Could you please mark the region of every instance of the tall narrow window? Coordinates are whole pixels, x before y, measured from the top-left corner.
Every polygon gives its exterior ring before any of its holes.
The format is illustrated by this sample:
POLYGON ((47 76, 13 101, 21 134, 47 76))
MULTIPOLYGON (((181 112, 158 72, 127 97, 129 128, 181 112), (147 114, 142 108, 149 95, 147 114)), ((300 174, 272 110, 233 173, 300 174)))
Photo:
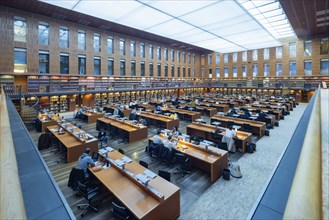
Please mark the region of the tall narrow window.
POLYGON ((329 75, 329 59, 321 59, 320 62, 320 74, 323 75, 329 75))
POLYGON ((278 47, 276 47, 276 59, 282 59, 282 46, 278 47))
POLYGON ((160 77, 161 75, 161 64, 157 64, 157 76, 160 77))
POLYGON ((220 68, 218 67, 216 67, 216 78, 220 78, 220 68))
POLYGON ((174 65, 172 65, 171 68, 171 77, 175 77, 175 73, 174 68, 175 70, 174 65))
POLYGON ((183 67, 183 76, 185 79, 186 75, 186 69, 187 68, 183 67))
POLYGON ((153 59, 154 55, 153 57, 153 46, 151 45, 149 45, 149 59, 153 59))
POLYGON ((161 47, 157 47, 157 59, 160 60, 161 60, 161 47))
POLYGON ((182 54, 182 62, 185 63, 186 63, 186 53, 184 51, 182 54))
POLYGON ((289 50, 290 58, 295 58, 296 56, 296 43, 295 42, 291 42, 290 44, 289 42, 289 50))
POLYGON ((211 65, 212 63, 212 54, 208 54, 208 65, 211 65))
POLYGON ((216 64, 220 64, 220 53, 216 53, 216 64))
POLYGON ((27 54, 26 49, 20 48, 14 48, 14 72, 17 73, 26 73, 27 71, 27 54))
POLYGON ((253 61, 257 61, 258 59, 258 50, 256 49, 257 50, 252 50, 252 59, 253 61))
POLYGON ((125 76, 126 74, 126 68, 125 70, 126 67, 125 60, 120 60, 120 76, 125 76))
POLYGON ((252 67, 253 77, 257 77, 258 75, 258 64, 253 64, 252 67))
POLYGON ((69 29, 67 27, 61 26, 60 29, 60 47, 63 48, 68 48, 69 46, 69 29))
POLYGON ((38 31, 38 40, 40 45, 49 45, 49 24, 44 22, 39 22, 38 31))
POLYGON ((113 76, 114 74, 114 60, 112 59, 108 59, 108 74, 109 76, 113 76))
POLYGON ((168 50, 166 47, 164 50, 164 55, 165 61, 168 61, 168 50))
POLYGON ((109 36, 107 40, 107 44, 108 54, 113 54, 114 52, 114 42, 113 37, 109 36))
POLYGON ((94 57, 94 75, 101 75, 101 61, 100 57, 94 57))
POLYGON ((304 56, 312 56, 312 41, 305 41, 304 44, 304 56))
POLYGON ((224 66, 224 77, 227 78, 228 76, 228 67, 226 66, 224 66))
POLYGON ((196 64, 195 54, 192 54, 192 63, 195 64, 196 64))
POLYGON ((242 77, 247 77, 247 65, 242 65, 242 77))
POLYGON ((263 52, 264 54, 263 53, 264 59, 265 60, 269 60, 269 52, 270 52, 269 48, 265 48, 263 52))
POLYGON ((69 74, 69 55, 65 53, 60 53, 60 73, 63 74, 69 74))
POLYGON ((135 61, 131 61, 131 76, 136 76, 136 65, 135 61))
POLYGON ((282 76, 282 64, 283 63, 280 62, 276 63, 276 76, 279 77, 277 76, 282 76))
POLYGON ((237 66, 233 66, 232 69, 233 73, 233 77, 236 78, 237 76, 237 66))
POLYGON ((237 62, 237 52, 234 52, 232 56, 234 57, 232 57, 233 61, 233 62, 237 62))
POLYGON ((290 62, 289 65, 289 72, 290 76, 296 76, 296 62, 290 62))
POLYGON ((329 38, 322 38, 320 42, 320 52, 321 56, 323 54, 329 54, 329 38))
POLYGON ((269 77, 270 73, 270 67, 269 63, 264 63, 264 77, 269 77))
POLYGON ((140 56, 141 58, 145 58, 145 45, 146 44, 142 43, 140 45, 140 56))
POLYGON ((205 65, 205 56, 203 55, 201 55, 201 65, 205 65))
POLYGON ((212 70, 211 66, 208 70, 208 74, 209 78, 212 78, 212 70))
POLYGON ((205 69, 203 68, 201 68, 201 77, 204 78, 205 76, 205 69))
POLYGON ((191 64, 191 55, 192 54, 188 53, 188 64, 191 64))
POLYGON ((154 67, 153 63, 150 63, 149 66, 149 76, 153 76, 154 74, 154 67))
POLYGON ((243 51, 242 54, 242 61, 245 62, 247 61, 247 51, 243 51))
POLYGON ((85 31, 81 30, 78 30, 78 49, 81 50, 85 50, 86 48, 86 35, 85 31))
POLYGON ((171 50, 170 54, 171 52, 171 61, 174 62, 175 61, 174 54, 174 50, 171 50))
POLYGON ((168 77, 168 65, 165 65, 164 68, 164 76, 167 77, 168 77))
POLYGON ((27 24, 26 19, 21 17, 15 16, 14 19, 14 41, 21 42, 26 42, 27 40, 27 24))
POLYGON ((224 63, 228 63, 228 53, 225 53, 224 56, 224 63))
POLYGON ((312 61, 310 60, 305 60, 304 63, 304 75, 307 76, 311 76, 312 74, 312 61))
POLYGON ((120 39, 119 46, 120 55, 125 55, 125 40, 124 39, 120 39))
POLYGON ((193 67, 192 72, 192 77, 195 77, 195 67, 193 67))
POLYGON ((136 43, 133 41, 131 41, 130 48, 130 55, 133 57, 137 56, 136 55, 136 43))
POLYGON ((140 67, 141 71, 140 69, 141 76, 145 76, 145 63, 143 62, 142 61, 140 67))
POLYGON ((100 38, 100 34, 96 33, 94 33, 94 52, 101 52, 101 47, 100 38))
POLYGON ((177 66, 177 77, 181 77, 180 70, 180 66, 177 66))
POLYGON ((177 51, 177 62, 180 62, 180 51, 177 51))
POLYGON ((191 69, 192 68, 188 67, 188 77, 191 77, 191 69))
POLYGON ((49 52, 47 51, 39 51, 39 73, 49 73, 49 52))
POLYGON ((86 75, 86 57, 83 55, 79 55, 78 58, 78 63, 79 75, 86 75))

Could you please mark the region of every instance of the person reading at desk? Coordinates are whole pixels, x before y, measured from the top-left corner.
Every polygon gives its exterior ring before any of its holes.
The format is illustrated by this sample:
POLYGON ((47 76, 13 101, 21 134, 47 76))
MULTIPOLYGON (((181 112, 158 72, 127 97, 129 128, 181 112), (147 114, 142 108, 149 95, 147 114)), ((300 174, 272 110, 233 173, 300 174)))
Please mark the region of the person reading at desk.
POLYGON ((173 126, 173 128, 170 133, 172 135, 176 135, 176 136, 181 134, 182 133, 178 130, 177 126, 173 126))
POLYGON ((140 117, 139 119, 139 123, 145 126, 148 126, 148 124, 146 120, 144 118, 140 117))
POLYGON ((119 116, 121 111, 119 106, 116 106, 118 107, 114 110, 113 115, 118 115, 119 116))
POLYGON ((235 153, 236 151, 235 144, 233 138, 233 137, 237 137, 237 133, 233 128, 231 125, 227 130, 226 128, 225 134, 222 139, 222 142, 227 143, 228 151, 231 152, 235 153))
POLYGON ((86 178, 89 178, 88 168, 89 166, 93 167, 95 166, 95 162, 92 159, 90 155, 91 154, 91 150, 90 148, 86 148, 83 153, 79 158, 77 164, 77 169, 82 169, 84 172, 86 178))

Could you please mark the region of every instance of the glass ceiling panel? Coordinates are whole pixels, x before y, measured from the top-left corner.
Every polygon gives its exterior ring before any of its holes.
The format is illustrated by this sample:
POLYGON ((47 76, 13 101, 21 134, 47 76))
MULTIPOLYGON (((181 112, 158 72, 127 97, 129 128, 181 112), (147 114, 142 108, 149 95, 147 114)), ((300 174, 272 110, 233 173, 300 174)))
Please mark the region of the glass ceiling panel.
MULTIPOLYGON (((78 0, 55 0, 57 1, 52 1, 51 4, 64 8, 71 9, 80 1, 78 0)), ((48 1, 46 0, 42 0, 42 2, 50 3, 49 0, 48 1)))
POLYGON ((252 0, 252 2, 255 7, 259 7, 265 5, 271 4, 272 3, 276 1, 274 0, 252 0))
POLYGON ((200 29, 195 29, 194 27, 179 20, 173 19, 169 20, 171 21, 167 21, 156 25, 146 29, 144 30, 146 31, 154 33, 162 34, 169 37, 173 35, 177 35, 182 33, 185 34, 189 31, 191 30, 193 31, 194 30, 198 32, 200 32, 200 29))
POLYGON ((258 7, 259 11, 263 13, 266 12, 275 10, 280 8, 279 2, 275 2, 275 3, 270 4, 260 7, 258 7))

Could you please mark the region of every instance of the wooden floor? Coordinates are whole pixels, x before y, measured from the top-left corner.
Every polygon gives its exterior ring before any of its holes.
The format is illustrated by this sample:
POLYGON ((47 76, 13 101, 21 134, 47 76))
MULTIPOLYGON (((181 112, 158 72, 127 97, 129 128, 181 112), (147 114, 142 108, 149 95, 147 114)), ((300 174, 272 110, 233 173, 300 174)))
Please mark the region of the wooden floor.
MULTIPOLYGON (((183 177, 180 174, 174 175, 173 174, 177 166, 170 167, 163 165, 157 160, 148 156, 145 152, 145 148, 149 141, 146 139, 140 141, 128 144, 122 144, 118 143, 118 140, 109 140, 108 142, 109 146, 116 149, 120 148, 124 150, 126 155, 136 162, 143 160, 149 164, 149 169, 157 174, 159 170, 164 170, 172 173, 172 183, 179 187, 180 187, 181 210, 181 214, 188 212, 190 207, 207 189, 211 185, 210 174, 196 168, 192 168, 192 173, 183 177)), ((48 149, 40 151, 51 172, 77 219, 81 219, 80 215, 81 211, 77 207, 78 204, 87 202, 84 198, 76 196, 76 192, 67 187, 68 179, 72 167, 76 166, 76 162, 68 164, 61 161, 58 163, 56 162, 60 160, 60 156, 54 153, 54 149, 48 149)), ((96 213, 92 211, 88 211, 84 217, 88 219, 115 219, 110 211, 111 207, 111 202, 114 197, 104 190, 101 194, 100 200, 102 201, 98 207, 99 211, 96 213)), ((97 135, 96 124, 88 124, 77 119, 66 119, 69 121, 82 126, 82 129, 94 135, 97 135)), ((41 133, 31 129, 30 133, 37 146, 37 141, 41 133)), ((182 133, 186 133, 186 126, 191 122, 180 121, 180 126, 179 128, 182 133)), ((242 155, 241 153, 230 155, 229 161, 233 162, 239 159, 242 155)), ((150 126, 148 129, 148 136, 151 137, 156 133, 157 128, 150 126)), ((201 117, 209 123, 209 117, 203 116, 201 117)), ((253 136, 253 141, 254 143, 259 139, 255 136, 253 136)))

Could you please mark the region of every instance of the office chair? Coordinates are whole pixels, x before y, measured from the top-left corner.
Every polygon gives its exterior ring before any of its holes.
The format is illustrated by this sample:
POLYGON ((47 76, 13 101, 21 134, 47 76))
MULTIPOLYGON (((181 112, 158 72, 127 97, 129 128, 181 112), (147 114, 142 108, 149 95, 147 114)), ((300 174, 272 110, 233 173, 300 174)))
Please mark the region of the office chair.
POLYGON ((85 175, 83 170, 82 169, 78 169, 74 167, 71 170, 69 177, 68 183, 68 187, 71 187, 74 191, 78 190, 79 184, 78 186, 78 181, 80 181, 82 183, 86 183, 85 175))
POLYGON ((219 142, 218 144, 218 148, 220 148, 220 149, 228 151, 227 143, 225 142, 219 142))
POLYGON ((213 141, 215 141, 217 143, 221 142, 222 136, 223 135, 221 135, 216 132, 212 132, 212 137, 213 141))
POLYGON ((120 148, 118 149, 119 153, 120 153, 124 155, 125 154, 124 150, 123 150, 120 148))
POLYGON ((93 152, 91 157, 94 162, 98 161, 99 155, 99 153, 97 152, 93 152))
POLYGON ((191 174, 191 172, 189 171, 191 163, 190 162, 190 158, 186 156, 186 155, 182 153, 176 152, 175 155, 175 159, 174 157, 175 162, 179 163, 181 166, 180 168, 176 168, 177 171, 173 173, 176 174, 181 174, 183 178, 185 175, 186 174, 191 174))
POLYGON ((148 163, 144 161, 140 160, 139 163, 141 165, 146 168, 148 168, 148 163))
POLYGON ((114 216, 120 219, 125 219, 127 220, 131 218, 131 215, 127 208, 124 206, 123 206, 117 202, 114 202, 113 200, 112 205, 111 211, 114 216))
POLYGON ((165 179, 169 182, 171 182, 171 173, 166 171, 160 170, 159 169, 158 174, 159 176, 165 179))
POLYGON ((243 123, 242 130, 247 132, 251 132, 251 128, 252 129, 250 124, 246 123, 243 123))
POLYGON ((99 187, 95 187, 91 188, 87 187, 88 186, 84 184, 79 181, 78 180, 79 194, 82 196, 87 200, 88 200, 88 203, 86 204, 81 204, 77 205, 78 210, 79 209, 83 207, 85 207, 80 215, 83 217, 88 208, 92 209, 93 211, 98 212, 98 209, 92 205, 92 201, 96 196, 98 193, 99 187))
POLYGON ((234 124, 234 122, 232 121, 228 121, 227 123, 227 127, 232 127, 234 124))

